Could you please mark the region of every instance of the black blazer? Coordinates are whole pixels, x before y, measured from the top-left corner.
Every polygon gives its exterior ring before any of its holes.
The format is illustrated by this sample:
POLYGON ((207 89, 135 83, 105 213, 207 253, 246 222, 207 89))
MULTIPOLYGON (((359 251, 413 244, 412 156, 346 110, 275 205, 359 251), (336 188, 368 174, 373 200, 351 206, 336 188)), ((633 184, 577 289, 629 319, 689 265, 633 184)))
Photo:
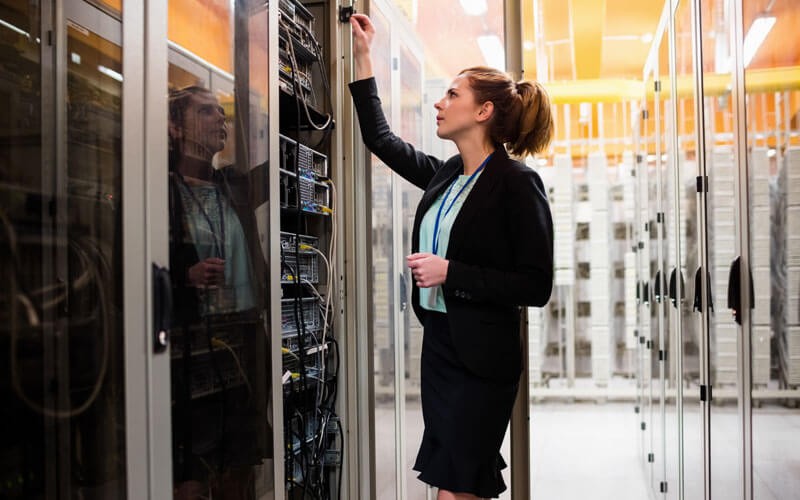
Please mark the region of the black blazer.
MULTIPOLYGON (((521 306, 544 306, 550 298, 553 279, 553 229, 550 209, 541 179, 534 170, 509 157, 504 147, 499 146, 466 199, 452 226, 446 258, 449 262, 447 277, 442 287, 453 344, 460 359, 468 369, 481 376, 495 379, 518 380, 522 365, 519 327, 521 306)), ((349 85, 359 119, 363 139, 368 148, 393 170, 425 192, 417 208, 412 235, 413 252, 419 251, 419 232, 422 218, 437 198, 463 170, 463 162, 458 154, 445 162, 424 154, 392 133, 383 113, 374 78, 353 82, 349 85)), ((422 323, 428 311, 420 307, 418 287, 414 283, 412 298, 414 311, 422 323)))

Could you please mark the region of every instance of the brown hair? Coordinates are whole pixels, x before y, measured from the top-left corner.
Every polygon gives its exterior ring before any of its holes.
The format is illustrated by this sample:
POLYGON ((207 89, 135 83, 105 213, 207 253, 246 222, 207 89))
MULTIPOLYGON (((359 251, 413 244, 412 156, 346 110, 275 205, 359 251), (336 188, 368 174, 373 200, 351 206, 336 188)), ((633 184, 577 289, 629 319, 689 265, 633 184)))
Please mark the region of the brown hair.
MULTIPOLYGON (((169 90, 168 99, 168 118, 170 123, 177 127, 184 128, 186 116, 186 111, 192 103, 193 96, 201 94, 213 94, 211 90, 197 85, 190 85, 180 88, 173 88, 169 90)), ((181 148, 181 139, 174 137, 170 131, 168 141, 168 151, 169 155, 168 162, 170 171, 174 170, 183 155, 181 148)))
POLYGON ((494 106, 494 111, 488 127, 490 138, 494 144, 507 144, 510 152, 518 156, 532 155, 543 151, 551 141, 554 129, 550 100, 544 88, 540 83, 522 80, 516 83, 505 73, 493 68, 478 66, 462 70, 458 76, 466 76, 478 105, 491 100, 494 106))

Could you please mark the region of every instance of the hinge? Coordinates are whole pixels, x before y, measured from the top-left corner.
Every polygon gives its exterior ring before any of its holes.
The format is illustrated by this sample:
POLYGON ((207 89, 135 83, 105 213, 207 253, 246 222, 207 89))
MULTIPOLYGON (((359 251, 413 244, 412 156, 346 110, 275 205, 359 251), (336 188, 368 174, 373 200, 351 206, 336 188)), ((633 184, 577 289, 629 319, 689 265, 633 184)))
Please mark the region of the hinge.
POLYGON ((701 385, 700 388, 700 400, 704 402, 710 402, 712 399, 712 387, 711 385, 705 386, 707 385, 701 385))
POLYGON ((643 109, 642 112, 642 119, 646 120, 647 119, 649 118, 649 113, 647 109, 643 109))
POLYGON ((698 193, 707 193, 708 191, 708 177, 706 176, 697 176, 696 181, 696 188, 698 193))
POLYGON ((644 431, 646 430, 646 424, 643 420, 643 422, 641 422, 641 430, 644 431))
POLYGON ((638 414, 640 413, 640 408, 637 404, 637 406, 635 406, 635 413, 638 414))
POLYGON ((653 453, 649 453, 647 459, 648 463, 654 463, 654 455, 653 453))
POLYGON ((634 333, 633 331, 634 337, 638 337, 639 335, 638 329, 634 329, 634 333))
POLYGON ((645 344, 646 341, 644 337, 642 335, 640 338, 639 336, 640 342, 640 344, 645 344))
POLYGON ((655 80, 654 83, 654 91, 656 92, 660 92, 661 90, 661 81, 659 80, 655 80))
POLYGON ((667 493, 667 482, 663 481, 660 484, 660 492, 663 493, 667 493))
POLYGON ((649 232, 650 228, 649 230, 649 222, 646 222, 644 226, 644 230, 645 232, 649 232))
POLYGON ((666 359, 666 352, 663 350, 659 350, 658 357, 660 362, 661 361, 665 361, 666 359))
POLYGON ((641 241, 638 243, 639 249, 644 249, 644 243, 645 242, 641 241))
POLYGON ((48 30, 47 33, 47 42, 48 46, 52 46, 53 44, 53 32, 52 30, 48 30))
POLYGON ((662 223, 665 221, 665 217, 663 212, 658 212, 657 215, 657 221, 658 223, 662 223))
POLYGON ((637 153, 636 158, 637 163, 641 164, 643 162, 644 158, 644 157, 642 154, 638 154, 637 153))
POLYGON ((646 343, 646 347, 649 351, 652 347, 652 342, 649 340, 647 340, 646 343))

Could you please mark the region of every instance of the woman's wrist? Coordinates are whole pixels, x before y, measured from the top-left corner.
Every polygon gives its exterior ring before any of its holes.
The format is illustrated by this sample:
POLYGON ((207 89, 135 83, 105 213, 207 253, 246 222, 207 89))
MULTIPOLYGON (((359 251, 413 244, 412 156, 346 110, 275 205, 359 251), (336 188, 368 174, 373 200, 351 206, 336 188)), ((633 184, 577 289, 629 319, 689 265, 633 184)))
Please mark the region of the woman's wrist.
POLYGON ((369 53, 357 56, 355 59, 355 80, 361 80, 366 79, 374 76, 371 57, 369 53))

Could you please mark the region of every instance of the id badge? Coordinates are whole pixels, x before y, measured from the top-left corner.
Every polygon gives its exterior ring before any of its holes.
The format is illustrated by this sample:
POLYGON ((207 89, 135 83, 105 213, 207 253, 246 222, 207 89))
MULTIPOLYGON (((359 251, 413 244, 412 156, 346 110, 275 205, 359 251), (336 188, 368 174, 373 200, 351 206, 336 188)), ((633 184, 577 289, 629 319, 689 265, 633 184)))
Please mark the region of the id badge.
POLYGON ((428 308, 434 311, 437 307, 437 303, 441 294, 441 286, 436 286, 431 288, 428 297, 428 308))

